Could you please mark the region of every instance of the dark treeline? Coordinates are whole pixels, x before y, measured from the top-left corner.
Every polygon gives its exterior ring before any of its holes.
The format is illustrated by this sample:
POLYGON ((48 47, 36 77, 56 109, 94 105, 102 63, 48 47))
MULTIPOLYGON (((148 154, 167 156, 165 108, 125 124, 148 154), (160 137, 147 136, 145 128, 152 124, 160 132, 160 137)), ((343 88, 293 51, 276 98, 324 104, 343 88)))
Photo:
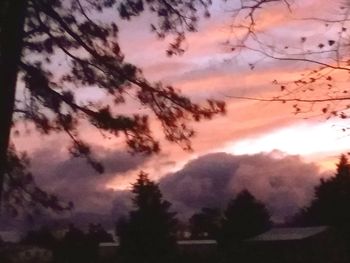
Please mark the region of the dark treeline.
MULTIPOLYGON (((48 228, 44 227, 36 231, 29 231, 22 241, 23 244, 35 245, 49 249, 53 252, 53 261, 59 263, 99 262, 98 251, 99 243, 118 241, 118 251, 116 261, 125 263, 174 262, 196 262, 196 258, 189 258, 180 253, 178 240, 186 238, 190 240, 217 240, 218 248, 215 258, 211 257, 197 259, 198 262, 229 261, 240 258, 242 241, 248 239, 266 231, 273 226, 267 207, 247 190, 242 191, 229 201, 226 208, 222 211, 220 209, 204 207, 190 218, 187 224, 181 223, 176 217, 176 213, 172 211, 170 203, 164 199, 157 183, 149 179, 147 174, 141 172, 136 182, 132 186, 133 200, 133 208, 127 217, 121 219, 117 222, 115 232, 120 240, 115 240, 101 225, 91 224, 85 232, 72 225, 59 238, 48 228)), ((346 156, 342 155, 338 164, 335 176, 321 180, 314 190, 314 197, 308 206, 301 209, 287 224, 291 226, 318 226, 323 225, 332 226, 338 235, 350 246, 350 213, 347 208, 350 201, 350 165, 346 156)))
POLYGON ((104 242, 114 242, 112 235, 105 231, 101 225, 97 224, 90 224, 86 233, 72 224, 71 224, 66 231, 61 233, 53 231, 47 227, 43 227, 38 230, 28 232, 21 242, 24 245, 35 245, 52 251, 53 255, 53 262, 62 263, 89 263, 89 262, 93 263, 98 262, 98 244, 104 242))
MULTIPOLYGON (((228 255, 227 251, 232 251, 240 241, 263 232, 271 226, 270 216, 264 204, 260 202, 245 189, 229 202, 224 212, 214 208, 204 208, 190 218, 186 227, 181 229, 181 223, 176 217, 176 213, 171 210, 171 205, 168 201, 164 200, 158 184, 149 179, 147 174, 141 172, 132 187, 133 199, 133 209, 126 218, 121 218, 116 224, 116 233, 119 239, 118 256, 115 260, 125 263, 172 262, 193 262, 197 259, 181 254, 176 242, 185 236, 189 239, 210 239, 217 240, 223 255, 223 259, 228 255)), ((61 237, 44 227, 36 231, 29 231, 22 241, 23 244, 36 245, 53 251, 53 262, 60 263, 98 262, 98 251, 99 243, 114 242, 113 237, 104 230, 101 225, 91 224, 86 233, 71 224, 61 237)), ((201 262, 211 262, 216 254, 209 257, 200 259, 201 262)))

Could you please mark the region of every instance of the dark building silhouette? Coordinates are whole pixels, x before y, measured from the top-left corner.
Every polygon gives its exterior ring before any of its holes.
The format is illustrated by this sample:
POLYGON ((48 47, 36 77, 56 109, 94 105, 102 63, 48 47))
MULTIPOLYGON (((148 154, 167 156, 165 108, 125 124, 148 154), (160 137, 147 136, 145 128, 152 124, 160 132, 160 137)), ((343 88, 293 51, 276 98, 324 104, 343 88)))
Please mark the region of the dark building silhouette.
MULTIPOLYGON (((216 260, 218 256, 218 246, 216 240, 180 240, 176 242, 178 255, 177 256, 177 262, 188 262, 192 263, 197 262, 217 262, 216 260)), ((99 244, 99 262, 104 263, 117 262, 120 257, 120 246, 118 241, 114 242, 105 242, 99 244)))
POLYGON ((326 263, 345 262, 346 258, 344 243, 338 239, 333 228, 325 226, 321 226, 317 227, 282 228, 274 228, 264 233, 252 238, 245 240, 242 246, 242 250, 244 254, 244 262, 257 263, 257 262, 280 263, 326 263))

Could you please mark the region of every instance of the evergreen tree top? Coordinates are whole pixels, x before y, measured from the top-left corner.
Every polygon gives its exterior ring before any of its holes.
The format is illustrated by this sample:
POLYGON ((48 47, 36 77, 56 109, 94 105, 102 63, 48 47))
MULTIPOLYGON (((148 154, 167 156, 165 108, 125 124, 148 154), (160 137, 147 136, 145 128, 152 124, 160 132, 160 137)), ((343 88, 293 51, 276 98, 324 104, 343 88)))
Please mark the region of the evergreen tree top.
POLYGON ((348 161, 348 159, 345 154, 343 154, 340 156, 339 163, 337 165, 336 178, 350 178, 350 165, 348 161))
POLYGON ((133 201, 135 208, 141 209, 153 207, 158 207, 165 204, 167 202, 162 200, 162 195, 160 191, 159 186, 148 178, 148 174, 142 171, 141 171, 136 182, 136 183, 133 184, 132 193, 134 193, 135 197, 134 196, 133 201))

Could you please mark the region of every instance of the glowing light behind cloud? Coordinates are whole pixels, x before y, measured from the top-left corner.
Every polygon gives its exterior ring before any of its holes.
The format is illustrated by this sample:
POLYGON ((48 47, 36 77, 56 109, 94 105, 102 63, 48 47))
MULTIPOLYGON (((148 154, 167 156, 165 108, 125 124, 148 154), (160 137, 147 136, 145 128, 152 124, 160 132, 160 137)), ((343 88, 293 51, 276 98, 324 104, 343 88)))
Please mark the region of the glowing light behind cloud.
POLYGON ((345 123, 332 121, 334 122, 323 122, 316 124, 305 123, 297 125, 290 126, 286 128, 279 129, 275 131, 258 137, 254 137, 229 144, 224 149, 226 152, 237 154, 252 154, 262 152, 269 152, 277 149, 288 154, 298 154, 306 156, 310 156, 322 153, 339 152, 347 152, 350 148, 350 135, 342 130, 343 127, 347 127, 345 123))

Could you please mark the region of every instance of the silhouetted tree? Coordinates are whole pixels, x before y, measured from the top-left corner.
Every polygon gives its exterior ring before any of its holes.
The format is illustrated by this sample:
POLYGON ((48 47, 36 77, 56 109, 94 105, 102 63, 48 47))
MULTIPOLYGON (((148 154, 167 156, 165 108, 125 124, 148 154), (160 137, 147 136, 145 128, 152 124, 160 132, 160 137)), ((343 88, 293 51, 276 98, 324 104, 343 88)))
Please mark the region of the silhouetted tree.
MULTIPOLYGON (((127 145, 133 152, 153 153, 159 151, 159 142, 154 138, 149 125, 149 117, 154 116, 161 124, 167 140, 179 144, 185 149, 190 149, 190 140, 194 134, 193 129, 187 125, 190 119, 197 121, 211 118, 216 114, 225 112, 224 102, 209 100, 206 106, 196 104, 172 87, 161 83, 152 83, 145 78, 139 68, 126 61, 118 43, 118 25, 102 13, 107 10, 116 9, 116 18, 129 20, 147 10, 157 18, 156 23, 151 25, 152 30, 161 38, 170 35, 175 36, 167 51, 168 55, 183 53, 182 44, 186 31, 194 31, 201 7, 206 16, 211 0, 165 1, 121 0, 1 0, 0 7, 0 114, 1 118, 0 133, 0 199, 3 195, 4 184, 14 180, 9 175, 11 171, 7 161, 10 142, 10 132, 13 124, 25 122, 33 124, 44 135, 63 131, 73 142, 69 150, 73 156, 83 156, 97 172, 103 172, 103 166, 93 158, 89 145, 80 138, 78 126, 82 123, 88 123, 105 133, 115 136, 124 136, 127 145), (87 87, 104 92, 106 99, 97 103, 81 100, 77 95, 78 91, 84 91, 87 87), (136 110, 127 114, 121 113, 118 107, 128 99, 134 99, 139 106, 147 109, 142 113, 136 110), (16 88, 17 75, 23 84, 20 88, 16 88)), ((10 186, 24 189, 28 192, 26 198, 30 200, 32 192, 16 182, 10 186)), ((58 208, 54 203, 53 208, 58 208)))
POLYGON ((168 262, 172 260, 174 255, 176 243, 176 229, 177 221, 175 218, 175 213, 169 211, 171 204, 163 200, 162 195, 157 184, 148 179, 147 174, 141 172, 136 182, 133 186, 132 191, 134 195, 133 202, 135 210, 130 212, 128 220, 119 223, 117 227, 117 232, 120 238, 120 252, 122 257, 125 262, 151 263, 152 262, 168 262))
POLYGON ((216 239, 220 227, 221 215, 220 211, 218 209, 208 208, 202 208, 200 212, 195 214, 189 219, 191 236, 192 239, 216 239))
POLYGON ((2 195, 6 202, 0 204, 0 208, 4 207, 7 213, 13 216, 18 215, 20 209, 25 209, 29 216, 30 219, 37 214, 42 212, 42 208, 50 208, 57 212, 69 210, 73 207, 73 202, 63 202, 55 195, 47 193, 44 189, 38 187, 31 172, 28 169, 29 160, 27 154, 16 154, 11 146, 8 154, 8 171, 7 175, 4 179, 4 183, 2 195))
POLYGON ((41 229, 28 231, 25 237, 23 238, 22 243, 25 244, 34 245, 50 249, 54 249, 56 246, 58 241, 56 239, 48 227, 42 227, 41 229))
POLYGON ((21 241, 22 244, 28 245, 32 245, 42 247, 51 250, 53 254, 53 262, 58 263, 68 263, 70 259, 68 254, 72 251, 69 250, 69 245, 66 244, 64 239, 60 239, 55 237, 53 233, 49 227, 44 226, 37 230, 32 230, 28 231, 24 238, 21 241))
POLYGON ((326 179, 321 179, 320 184, 315 187, 315 194, 314 198, 309 206, 301 209, 293 219, 292 224, 299 226, 306 226, 325 225, 332 226, 338 238, 338 245, 344 242, 344 244, 347 249, 347 253, 346 258, 350 258, 349 247, 350 249, 350 213, 349 209, 350 201, 350 165, 346 156, 341 154, 335 175, 326 179))
POLYGON ((101 224, 90 224, 89 227, 88 233, 87 235, 88 239, 94 240, 96 243, 107 242, 113 242, 113 236, 104 229, 101 224))
POLYGON ((337 165, 337 170, 335 176, 325 179, 321 179, 320 184, 315 187, 315 196, 309 207, 304 208, 297 217, 298 224, 311 225, 330 225, 341 228, 350 226, 350 211, 348 208, 350 204, 350 165, 345 155, 341 155, 339 162, 337 165))
POLYGON ((63 239, 60 244, 60 247, 58 248, 57 255, 55 259, 57 262, 72 263, 79 263, 92 262, 90 256, 91 251, 88 251, 89 246, 87 241, 86 234, 81 230, 76 227, 72 224, 71 224, 63 239))
POLYGON ((235 246, 238 243, 243 240, 261 233, 267 230, 271 225, 270 216, 268 211, 264 204, 255 199, 255 197, 246 190, 242 190, 234 199, 230 201, 224 213, 224 218, 222 223, 222 227, 219 239, 220 244, 224 249, 228 249, 235 246))
POLYGON ((113 236, 106 231, 100 224, 91 224, 90 223, 88 232, 86 236, 87 241, 86 239, 87 244, 86 248, 86 252, 89 256, 88 257, 90 262, 95 263, 93 262, 98 262, 98 248, 100 243, 109 242, 114 242, 113 236))

